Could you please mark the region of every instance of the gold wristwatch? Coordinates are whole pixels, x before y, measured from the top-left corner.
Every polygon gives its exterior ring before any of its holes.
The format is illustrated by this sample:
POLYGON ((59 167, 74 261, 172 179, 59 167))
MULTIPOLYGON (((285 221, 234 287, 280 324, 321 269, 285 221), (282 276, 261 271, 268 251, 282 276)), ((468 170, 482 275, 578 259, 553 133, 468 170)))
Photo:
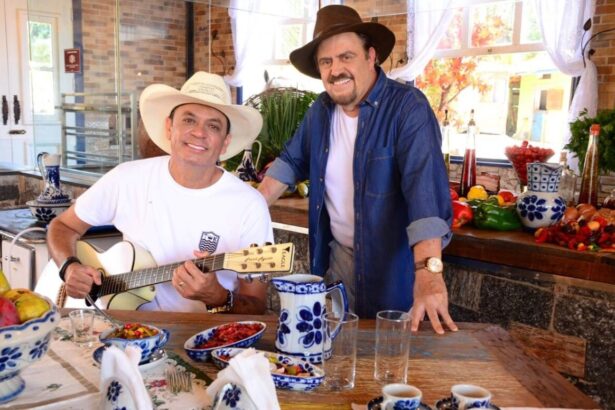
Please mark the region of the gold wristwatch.
POLYGON ((425 269, 431 273, 440 274, 443 272, 443 263, 441 259, 437 257, 429 257, 424 260, 416 263, 415 264, 415 271, 422 269, 425 269))

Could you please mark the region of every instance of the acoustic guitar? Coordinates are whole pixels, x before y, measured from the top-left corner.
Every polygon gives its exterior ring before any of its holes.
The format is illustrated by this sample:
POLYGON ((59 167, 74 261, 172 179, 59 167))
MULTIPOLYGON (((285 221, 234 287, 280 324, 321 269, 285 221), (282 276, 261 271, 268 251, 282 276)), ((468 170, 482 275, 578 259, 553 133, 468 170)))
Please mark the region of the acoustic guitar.
MULTIPOLYGON (((128 241, 119 242, 103 252, 85 241, 77 241, 76 255, 84 265, 92 266, 101 272, 102 284, 93 286, 90 295, 99 307, 106 309, 134 310, 143 304, 152 301, 155 295, 155 284, 170 281, 174 270, 184 262, 157 266, 152 256, 144 249, 128 241)), ((197 267, 205 273, 224 269, 237 272, 240 279, 250 281, 256 278, 266 280, 268 273, 275 272, 291 273, 294 259, 294 245, 289 243, 260 246, 255 246, 235 252, 215 255, 193 260, 197 267)), ((75 307, 83 306, 83 302, 67 303, 72 298, 68 298, 62 288, 64 284, 59 278, 57 265, 51 260, 45 269, 36 287, 36 291, 48 296, 60 306, 75 307)))

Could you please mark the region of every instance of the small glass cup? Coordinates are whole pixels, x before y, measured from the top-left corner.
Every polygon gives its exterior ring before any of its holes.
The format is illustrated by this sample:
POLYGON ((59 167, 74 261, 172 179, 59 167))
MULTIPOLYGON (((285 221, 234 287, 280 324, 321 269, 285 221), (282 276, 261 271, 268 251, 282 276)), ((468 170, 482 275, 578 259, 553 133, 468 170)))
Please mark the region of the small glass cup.
POLYGON ((322 367, 325 373, 324 385, 332 390, 353 389, 355 380, 357 344, 358 324, 358 315, 348 312, 339 314, 335 312, 331 312, 324 315, 325 337, 325 343, 323 343, 323 358, 322 367))
POLYGON ((89 309, 77 309, 79 310, 74 310, 69 313, 73 335, 73 342, 81 346, 86 345, 88 346, 92 344, 93 340, 93 327, 94 311, 89 309))
POLYGON ((410 316, 408 312, 392 310, 387 310, 378 312, 376 318, 376 340, 374 370, 374 377, 376 380, 386 384, 395 383, 406 383, 410 340, 410 316))

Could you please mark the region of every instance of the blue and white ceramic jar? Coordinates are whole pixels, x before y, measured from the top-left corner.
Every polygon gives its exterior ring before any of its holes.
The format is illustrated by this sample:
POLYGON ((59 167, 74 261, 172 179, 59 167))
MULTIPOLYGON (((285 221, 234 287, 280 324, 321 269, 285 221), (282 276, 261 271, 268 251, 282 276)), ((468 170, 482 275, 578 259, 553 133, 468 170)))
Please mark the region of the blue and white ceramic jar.
POLYGON ((566 208, 566 203, 564 199, 558 192, 562 166, 551 164, 534 162, 527 164, 528 183, 528 187, 527 191, 521 194, 516 201, 516 210, 523 224, 526 228, 535 229, 552 225, 560 221, 566 208))

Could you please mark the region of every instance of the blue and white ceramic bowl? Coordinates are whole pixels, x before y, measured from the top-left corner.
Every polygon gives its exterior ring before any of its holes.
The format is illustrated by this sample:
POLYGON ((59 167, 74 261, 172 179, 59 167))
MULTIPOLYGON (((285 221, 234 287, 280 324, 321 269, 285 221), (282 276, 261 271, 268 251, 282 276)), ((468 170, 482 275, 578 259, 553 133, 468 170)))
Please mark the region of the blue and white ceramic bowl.
POLYGON ((25 381, 19 374, 21 370, 43 357, 47 352, 52 332, 59 322, 60 318, 57 308, 50 299, 44 298, 51 307, 42 317, 30 320, 24 323, 0 328, 0 404, 13 400, 25 389, 25 381))
POLYGON ((198 348, 198 346, 206 342, 216 334, 220 327, 229 325, 230 323, 224 324, 204 330, 190 337, 184 344, 184 348, 187 354, 192 360, 202 362, 207 361, 211 356, 211 352, 216 349, 223 347, 247 347, 251 346, 259 340, 263 335, 267 325, 263 322, 257 321, 241 321, 231 323, 246 324, 258 324, 262 327, 258 332, 250 336, 235 342, 220 346, 216 346, 209 348, 198 348))
POLYGON ((124 351, 128 345, 139 347, 141 350, 141 363, 148 361, 153 353, 161 349, 167 343, 169 336, 169 331, 165 329, 161 329, 151 325, 144 325, 150 328, 156 329, 158 332, 156 335, 140 339, 130 339, 113 337, 109 337, 114 330, 116 329, 112 327, 102 332, 99 337, 100 342, 106 345, 113 345, 124 351))
POLYGON ((26 204, 29 208, 33 216, 40 222, 44 223, 48 223, 54 218, 63 212, 71 206, 73 202, 72 200, 56 203, 42 203, 35 200, 33 201, 27 201, 26 204))
MULTIPOLYGON (((276 388, 280 389, 300 391, 308 391, 312 390, 321 384, 325 376, 324 370, 312 364, 307 360, 273 352, 262 351, 264 355, 270 362, 272 379, 276 388), (299 376, 280 373, 277 369, 276 362, 285 366, 300 365, 309 376, 299 376)), ((226 347, 215 349, 212 353, 212 362, 221 369, 227 366, 230 359, 246 349, 240 348, 231 348, 226 347)))

